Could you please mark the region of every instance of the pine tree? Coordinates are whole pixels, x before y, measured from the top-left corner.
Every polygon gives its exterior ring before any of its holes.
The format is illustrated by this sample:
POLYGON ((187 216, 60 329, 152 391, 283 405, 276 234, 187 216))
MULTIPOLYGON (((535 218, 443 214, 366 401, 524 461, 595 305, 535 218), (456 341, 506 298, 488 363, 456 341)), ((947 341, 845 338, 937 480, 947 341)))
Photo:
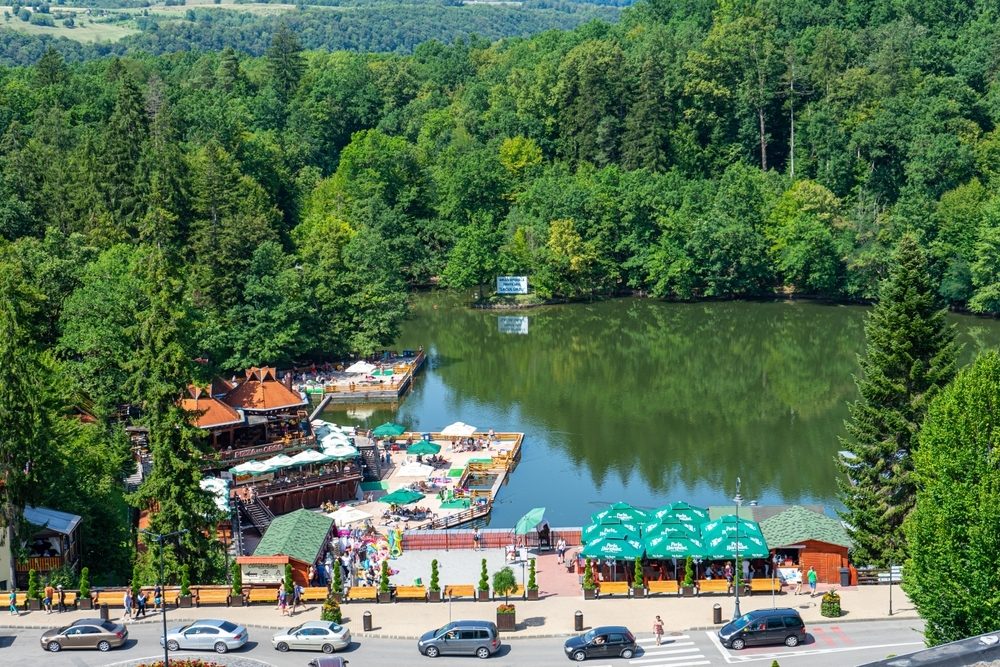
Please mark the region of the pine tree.
POLYGON ((1000 624, 1000 604, 995 591, 1000 590, 1000 532, 996 512, 1000 499, 1000 462, 996 446, 1000 433, 1000 358, 995 351, 980 356, 932 401, 919 435, 919 447, 914 456, 914 475, 917 481, 917 503, 903 526, 911 548, 903 586, 925 622, 925 638, 930 646, 992 631, 1000 624))
POLYGON ((149 130, 149 123, 142 94, 135 80, 130 75, 123 75, 120 80, 114 108, 104 132, 102 154, 104 178, 98 182, 104 196, 105 204, 112 217, 113 229, 109 230, 119 237, 136 224, 142 215, 141 198, 141 189, 138 166, 142 157, 149 130))
POLYGON ((625 118, 625 130, 622 145, 622 162, 624 167, 631 170, 643 168, 653 171, 663 171, 667 164, 666 146, 668 126, 667 107, 662 66, 655 55, 649 55, 643 61, 635 98, 625 118))
POLYGON ((305 63, 302 53, 302 47, 296 35, 284 22, 275 33, 270 46, 266 52, 268 67, 271 77, 271 84, 281 102, 286 103, 290 100, 297 88, 305 68, 305 63))
POLYGON ((881 286, 878 303, 869 314, 865 327, 867 344, 866 355, 860 362, 862 374, 856 381, 861 398, 851 405, 846 438, 842 439, 844 451, 837 462, 847 478, 840 481, 840 493, 845 509, 842 514, 853 540, 853 558, 856 563, 883 566, 902 562, 907 550, 901 526, 914 505, 913 453, 919 428, 931 399, 955 375, 957 351, 953 328, 946 323, 946 311, 940 307, 925 255, 914 237, 907 235, 900 240, 888 279, 881 286))

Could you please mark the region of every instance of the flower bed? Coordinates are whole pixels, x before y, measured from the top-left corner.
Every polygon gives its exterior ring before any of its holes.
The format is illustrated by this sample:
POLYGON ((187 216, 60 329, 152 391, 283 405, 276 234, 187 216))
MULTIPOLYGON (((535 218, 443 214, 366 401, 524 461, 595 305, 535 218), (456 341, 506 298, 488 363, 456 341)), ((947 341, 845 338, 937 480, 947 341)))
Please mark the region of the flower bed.
MULTIPOLYGON (((217 663, 195 658, 191 659, 185 658, 171 658, 170 663, 171 667, 225 667, 217 663)), ((139 664, 135 667, 164 667, 164 662, 161 660, 156 662, 139 664)))

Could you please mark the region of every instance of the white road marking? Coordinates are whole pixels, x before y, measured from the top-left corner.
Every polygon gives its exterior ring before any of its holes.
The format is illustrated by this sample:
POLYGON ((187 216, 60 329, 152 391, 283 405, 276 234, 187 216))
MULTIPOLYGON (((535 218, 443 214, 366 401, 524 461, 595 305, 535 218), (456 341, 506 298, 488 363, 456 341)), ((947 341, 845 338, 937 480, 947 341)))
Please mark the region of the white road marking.
POLYGON ((650 665, 672 665, 681 664, 676 661, 698 659, 702 659, 706 656, 699 654, 689 654, 670 657, 644 658, 630 660, 629 664, 650 665))
POLYGON ((874 645, 862 645, 847 647, 816 649, 804 649, 800 647, 779 652, 774 652, 763 654, 735 655, 721 645, 716 633, 706 630, 706 635, 719 651, 728 664, 738 664, 759 661, 771 661, 778 659, 783 661, 790 658, 863 650, 900 647, 917 645, 924 646, 924 642, 908 642, 874 645))
MULTIPOLYGON (((673 662, 667 663, 663 662, 655 663, 645 663, 646 667, 650 667, 653 665, 662 665, 665 667, 691 667, 701 665, 710 665, 710 660, 693 660, 688 662, 673 662)), ((704 656, 691 656, 694 657, 699 658, 704 656)), ((634 661, 630 661, 631 665, 634 661)))
MULTIPOLYGON (((665 644, 673 642, 677 640, 686 639, 690 639, 689 635, 683 634, 681 635, 664 635, 662 640, 665 644)), ((655 644, 655 636, 650 638, 637 639, 636 644, 655 644)))
POLYGON ((700 652, 699 648, 696 647, 692 648, 675 648, 656 650, 645 650, 640 657, 644 657, 666 655, 682 653, 700 652))

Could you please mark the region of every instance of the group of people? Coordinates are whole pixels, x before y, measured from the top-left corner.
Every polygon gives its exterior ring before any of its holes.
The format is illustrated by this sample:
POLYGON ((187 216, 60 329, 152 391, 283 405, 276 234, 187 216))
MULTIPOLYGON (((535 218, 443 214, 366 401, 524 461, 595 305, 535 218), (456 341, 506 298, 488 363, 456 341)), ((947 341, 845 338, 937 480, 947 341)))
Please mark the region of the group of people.
MULTIPOLYGON (((136 619, 146 616, 148 599, 144 591, 140 588, 137 594, 133 597, 131 588, 127 588, 123 596, 123 619, 136 619)), ((161 608, 162 600, 162 590, 158 584, 154 590, 154 603, 157 609, 161 608)))
POLYGON ((284 582, 278 587, 277 598, 277 608, 280 612, 282 616, 289 616, 294 614, 300 604, 302 605, 303 587, 297 583, 292 584, 291 590, 286 589, 284 582))

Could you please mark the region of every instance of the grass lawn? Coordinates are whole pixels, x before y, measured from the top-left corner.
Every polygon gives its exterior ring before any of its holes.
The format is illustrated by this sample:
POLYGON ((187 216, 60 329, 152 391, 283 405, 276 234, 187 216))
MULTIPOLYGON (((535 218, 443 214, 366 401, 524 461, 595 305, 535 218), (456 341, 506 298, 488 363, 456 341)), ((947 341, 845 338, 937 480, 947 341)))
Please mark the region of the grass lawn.
MULTIPOLYGON (((27 34, 44 35, 49 35, 53 37, 65 37, 82 43, 109 42, 117 41, 129 35, 140 32, 137 28, 127 23, 95 23, 84 14, 84 10, 80 8, 60 8, 59 11, 77 11, 76 25, 73 29, 62 26, 62 21, 56 21, 56 27, 34 25, 12 16, 10 20, 6 21, 0 18, 0 28, 4 28, 27 34)), ((5 11, 11 13, 10 6, 0 7, 0 15, 5 11)))

